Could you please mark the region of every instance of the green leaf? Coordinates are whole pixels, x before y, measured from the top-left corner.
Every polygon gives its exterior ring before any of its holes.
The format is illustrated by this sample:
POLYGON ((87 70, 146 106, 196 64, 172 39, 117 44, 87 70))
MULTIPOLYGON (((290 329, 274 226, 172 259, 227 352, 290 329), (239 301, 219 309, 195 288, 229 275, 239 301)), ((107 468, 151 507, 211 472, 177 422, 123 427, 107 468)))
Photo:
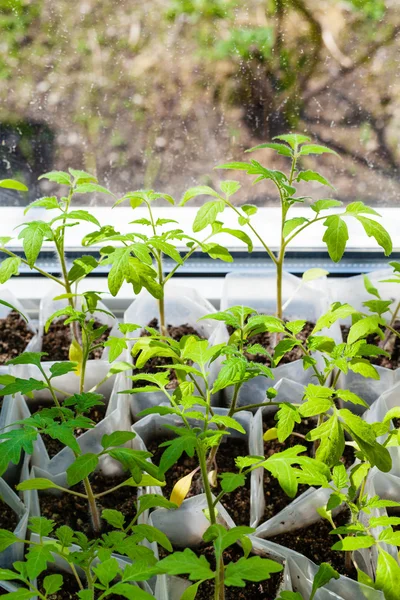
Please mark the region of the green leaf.
POLYGON ((372 214, 376 216, 381 216, 380 214, 373 209, 367 206, 361 201, 357 201, 351 203, 346 206, 346 213, 352 215, 363 214, 361 213, 368 214, 372 214))
POLYGON ((31 208, 36 207, 41 207, 46 209, 47 210, 57 209, 60 208, 58 201, 58 199, 54 196, 50 197, 43 197, 31 203, 26 207, 24 211, 24 216, 31 208))
POLYGON ((379 374, 375 368, 368 360, 360 358, 353 358, 348 364, 348 368, 352 371, 356 373, 361 375, 366 378, 370 378, 375 380, 379 380, 380 378, 379 374))
POLYGON ((233 162, 227 163, 213 167, 216 169, 241 170, 245 170, 246 171, 252 166, 248 163, 236 161, 237 162, 233 162))
POLYGON ((18 539, 13 533, 9 531, 4 529, 0 529, 0 552, 2 552, 7 548, 17 541, 18 539))
POLYGON ((48 595, 54 594, 60 590, 63 584, 63 576, 59 574, 51 574, 53 575, 46 576, 43 581, 43 586, 46 593, 48 595))
POLYGON ((53 223, 59 220, 67 219, 71 219, 81 221, 90 222, 94 224, 100 228, 100 224, 96 217, 87 211, 85 210, 73 210, 68 213, 64 213, 58 216, 52 221, 53 223))
POLYGON ((344 220, 337 215, 330 215, 324 222, 324 226, 327 228, 324 234, 323 239, 327 246, 329 255, 333 262, 339 262, 343 255, 347 242, 349 238, 347 225, 344 220))
POLYGON ((44 571, 45 571, 49 562, 51 563, 55 561, 55 557, 53 555, 51 551, 55 547, 47 544, 45 545, 30 546, 27 555, 27 564, 26 564, 28 576, 32 579, 34 579, 40 575, 44 571))
POLYGON ((93 256, 89 255, 83 255, 73 261, 73 265, 70 270, 68 274, 68 280, 72 283, 84 277, 94 270, 98 266, 98 262, 93 256))
POLYGON ((303 224, 309 221, 308 220, 308 219, 304 217, 295 217, 286 221, 285 221, 283 229, 283 235, 285 238, 293 231, 298 227, 303 224))
POLYGON ((199 587, 203 582, 205 580, 201 580, 191 585, 187 588, 185 590, 183 594, 181 595, 180 600, 195 600, 199 587))
POLYGON ((182 552, 176 552, 159 561, 157 566, 165 573, 172 575, 178 575, 187 574, 190 580, 206 580, 214 577, 214 573, 211 569, 209 563, 204 556, 197 556, 191 549, 187 548, 182 552))
POLYGON ((299 145, 310 141, 310 137, 300 134, 282 134, 284 135, 279 135, 274 137, 273 139, 284 141, 290 145, 290 147, 295 148, 299 145))
POLYGON ((168 256, 174 260, 177 264, 182 264, 182 259, 179 253, 174 246, 160 239, 152 238, 150 241, 153 247, 159 250, 164 254, 168 256))
POLYGON ((364 284, 366 291, 370 294, 376 296, 380 300, 380 296, 379 292, 376 287, 374 287, 368 276, 364 274, 363 277, 364 284))
POLYGON ((222 191, 228 198, 233 195, 241 188, 241 184, 239 182, 230 180, 225 180, 220 183, 220 187, 222 191))
POLYGON ((60 487, 50 480, 45 478, 32 478, 34 479, 29 479, 22 482, 18 484, 17 489, 21 491, 32 490, 41 490, 54 488, 56 489, 60 487))
POLYGON ((241 230, 232 229, 228 228, 222 228, 220 233, 226 233, 235 237, 240 240, 245 244, 247 245, 248 251, 248 252, 252 252, 253 248, 253 243, 251 239, 246 233, 241 230))
POLYGON ((241 473, 233 473, 225 472, 220 475, 221 488, 225 493, 229 493, 245 485, 245 475, 241 473))
POLYGON ((320 155, 320 154, 329 153, 334 155, 339 156, 335 151, 325 146, 313 144, 308 144, 302 146, 299 153, 300 155, 301 156, 313 154, 320 155))
POLYGON ((62 361, 64 362, 54 363, 51 365, 50 370, 51 375, 50 379, 64 375, 70 372, 75 372, 77 368, 77 363, 72 362, 68 361, 62 361))
POLYGON ((384 325, 385 321, 381 318, 374 315, 368 316, 359 320, 351 326, 348 336, 347 343, 352 344, 361 338, 364 338, 370 334, 378 332, 380 325, 384 325))
POLYGON ((324 269, 320 268, 311 268, 304 272, 302 276, 302 280, 307 283, 326 276, 330 273, 324 269))
POLYGON ((104 434, 101 440, 101 444, 104 449, 107 449, 111 447, 120 446, 135 438, 136 436, 135 432, 123 431, 115 431, 110 434, 104 434))
POLYGON ((334 414, 316 428, 310 431, 306 436, 306 441, 314 441, 318 439, 321 441, 316 453, 316 458, 329 466, 335 466, 339 461, 344 451, 345 443, 343 428, 336 415, 334 414))
POLYGON ((245 152, 252 152, 256 151, 260 149, 270 149, 275 150, 278 154, 283 156, 290 157, 292 156, 292 153, 289 147, 283 144, 275 143, 263 143, 251 148, 246 150, 245 152))
POLYGON ((206 203, 201 207, 197 213, 193 223, 193 231, 198 232, 204 229, 215 221, 219 213, 224 211, 225 205, 224 201, 220 200, 215 201, 211 201, 206 203))
POLYGON ((77 457, 73 463, 67 468, 67 480, 70 487, 81 481, 85 478, 95 470, 98 464, 98 458, 96 454, 91 453, 87 453, 77 457))
POLYGON ((57 183, 61 185, 65 185, 70 186, 71 184, 71 179, 69 174, 65 172, 59 171, 52 171, 42 175, 38 178, 39 180, 43 179, 47 179, 50 181, 57 183))
POLYGON ((337 397, 344 401, 345 402, 351 402, 352 404, 364 406, 365 408, 369 408, 369 406, 367 402, 366 402, 360 397, 353 392, 343 389, 338 389, 335 393, 337 397))
POLYGON ((302 343, 298 340, 290 339, 283 339, 275 346, 274 351, 273 358, 275 368, 279 364, 280 360, 285 356, 285 354, 292 350, 296 345, 300 345, 302 343))
POLYGON ((28 265, 32 268, 34 265, 42 247, 45 237, 51 239, 53 234, 48 224, 40 221, 31 221, 20 233, 17 239, 23 239, 23 246, 28 265))
POLYGON ((140 587, 131 585, 130 583, 118 583, 113 585, 111 589, 113 595, 121 595, 130 600, 154 600, 154 596, 143 590, 140 587))
POLYGON ((101 516, 105 520, 113 527, 117 529, 123 529, 125 518, 123 514, 120 511, 112 509, 104 509, 101 516))
POLYGON ((113 580, 116 576, 119 571, 119 567, 118 562, 115 558, 110 558, 102 562, 100 562, 97 566, 93 567, 93 571, 100 581, 104 586, 108 586, 113 580))
POLYGON ((26 185, 18 181, 11 179, 3 179, 1 180, 0 181, 0 188, 4 188, 9 189, 20 191, 28 191, 28 189, 26 185))
POLYGON ((282 403, 279 408, 276 417, 278 421, 277 426, 277 434, 278 440, 282 443, 290 436, 294 429, 295 423, 301 423, 301 418, 299 413, 297 409, 288 403, 282 403))
POLYGON ((317 590, 323 587, 332 579, 339 579, 340 575, 329 563, 322 562, 314 578, 310 599, 311 600, 315 597, 317 590))
POLYGON ((113 195, 111 192, 104 187, 100 185, 93 183, 83 183, 76 186, 74 192, 78 194, 93 193, 93 192, 102 193, 109 195, 113 195))
POLYGON ((212 259, 217 259, 221 260, 225 262, 233 262, 233 258, 229 251, 224 247, 218 244, 212 243, 203 244, 203 248, 205 252, 207 252, 212 259))
POLYGON ((0 581, 6 581, 15 580, 19 578, 19 574, 15 572, 8 569, 0 568, 0 581))
POLYGON ((336 207, 340 207, 343 203, 340 201, 333 199, 321 199, 311 204, 310 208, 317 213, 321 212, 323 210, 328 210, 328 209, 336 207))
POLYGON ((192 199, 198 196, 205 195, 220 198, 220 194, 211 188, 211 187, 203 185, 205 186, 198 186, 188 189, 185 193, 179 205, 182 206, 192 199))
POLYGON ((398 589, 398 583, 400 580, 400 567, 395 558, 379 547, 379 549, 375 580, 376 587, 384 592, 385 598, 387 600, 399 600, 398 589))
POLYGON ((379 300, 371 300, 363 302, 363 306, 367 307, 368 308, 370 312, 376 313, 380 316, 390 310, 390 307, 393 302, 392 300, 383 300, 377 299, 379 300))
POLYGON ((3 600, 29 600, 34 597, 38 597, 37 596, 36 592, 21 588, 17 590, 17 591, 9 593, 3 594, 2 595, 3 600))
POLYGON ((217 425, 221 425, 227 428, 229 428, 239 432, 245 435, 246 432, 242 425, 235 419, 231 417, 224 415, 214 415, 210 420, 211 423, 216 423, 217 425))
POLYGON ((376 241, 384 250, 385 256, 389 256, 392 252, 393 248, 392 241, 389 234, 381 224, 369 218, 357 215, 356 217, 358 221, 362 224, 365 231, 368 237, 373 237, 376 241))
POLYGON ((19 267, 21 263, 21 259, 18 257, 10 257, 3 260, 0 265, 0 283, 3 284, 7 282, 13 275, 19 275, 19 267))
POLYGON ((363 548, 369 548, 376 544, 376 541, 374 537, 370 535, 361 535, 359 536, 352 536, 346 537, 339 541, 335 543, 332 547, 333 550, 346 551, 352 551, 363 548))
POLYGON ((110 348, 109 355, 109 362, 111 363, 115 361, 119 357, 123 351, 127 349, 127 343, 125 338, 110 336, 103 346, 110 348))
POLYGON ((280 572, 283 570, 283 566, 273 560, 261 558, 260 556, 253 556, 249 558, 242 557, 236 562, 230 562, 227 566, 225 572, 225 585, 230 586, 245 587, 245 582, 248 581, 257 582, 269 579, 271 574, 280 572))
POLYGON ((333 305, 329 311, 318 319, 316 324, 312 332, 312 335, 316 333, 325 328, 330 328, 337 320, 344 319, 358 312, 357 310, 348 304, 342 304, 338 306, 333 305))
POLYGON ((267 469, 278 481, 283 490, 289 497, 294 498, 297 492, 298 486, 296 474, 291 465, 299 462, 298 454, 306 450, 305 446, 297 445, 280 452, 276 453, 272 455, 260 465, 267 469))
POLYGON ((231 357, 223 364, 214 383, 212 390, 213 394, 231 385, 243 381, 245 376, 247 363, 240 357, 231 357))
POLYGON ((297 175, 296 179, 298 182, 303 181, 309 182, 310 181, 315 181, 320 183, 331 188, 331 189, 335 189, 334 188, 328 180, 320 174, 319 173, 312 170, 305 170, 307 171, 302 171, 297 175))

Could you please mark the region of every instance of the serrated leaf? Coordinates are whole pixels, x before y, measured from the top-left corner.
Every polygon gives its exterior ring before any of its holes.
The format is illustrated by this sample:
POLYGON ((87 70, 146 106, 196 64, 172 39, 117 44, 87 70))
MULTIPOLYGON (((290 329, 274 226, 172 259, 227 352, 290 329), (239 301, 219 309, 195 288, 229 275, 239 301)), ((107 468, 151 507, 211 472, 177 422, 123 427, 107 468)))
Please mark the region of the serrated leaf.
POLYGON ((393 249, 392 241, 389 234, 381 224, 376 221, 363 216, 357 215, 356 218, 362 225, 368 237, 372 237, 377 241, 378 245, 382 247, 386 256, 390 255, 393 249))
POLYGON ((339 262, 343 255, 349 237, 347 223, 337 215, 330 215, 324 222, 324 226, 327 228, 324 234, 323 239, 327 246, 329 255, 333 262, 339 262))
POLYGON ((286 221, 285 221, 283 229, 283 235, 285 238, 296 229, 296 228, 305 223, 308 222, 308 219, 304 217, 295 217, 286 221))
POLYGON ((13 275, 19 275, 19 267, 21 263, 21 259, 18 257, 10 257, 3 260, 0 265, 0 283, 3 284, 7 282, 13 275))
POLYGON ((298 182, 303 181, 309 182, 310 181, 315 181, 331 188, 331 189, 335 189, 334 188, 328 180, 323 176, 317 172, 316 172, 312 170, 305 170, 307 171, 302 171, 298 173, 296 179, 298 182))
POLYGON ((87 453, 77 457, 73 463, 66 469, 67 475, 67 480, 70 487, 81 481, 93 472, 96 468, 98 464, 98 458, 96 454, 91 453, 87 453))
POLYGON ((182 552, 176 552, 159 561, 158 566, 165 573, 172 575, 178 575, 187 574, 191 580, 206 580, 214 577, 214 573, 211 569, 209 563, 204 556, 197 556, 191 549, 187 548, 182 552))
POLYGON ((192 228, 194 232, 198 232, 204 229, 215 221, 219 213, 224 211, 225 207, 225 202, 221 200, 206 202, 198 211, 194 220, 192 228))
POLYGON ((307 144, 302 146, 299 153, 301 157, 302 156, 307 155, 314 154, 318 155, 326 153, 332 154, 336 156, 339 156, 335 151, 325 146, 314 144, 307 144))
POLYGON ((361 535, 359 536, 352 536, 346 537, 339 541, 335 543, 332 547, 333 550, 346 551, 352 551, 363 548, 369 548, 373 546, 376 542, 374 537, 370 535, 361 535))
POLYGON ((242 557, 238 561, 229 563, 226 568, 225 573, 225 580, 224 582, 226 586, 233 586, 244 587, 246 581, 258 582, 269 579, 272 573, 278 573, 283 570, 283 566, 273 560, 262 558, 259 556, 253 556, 249 558, 242 557))

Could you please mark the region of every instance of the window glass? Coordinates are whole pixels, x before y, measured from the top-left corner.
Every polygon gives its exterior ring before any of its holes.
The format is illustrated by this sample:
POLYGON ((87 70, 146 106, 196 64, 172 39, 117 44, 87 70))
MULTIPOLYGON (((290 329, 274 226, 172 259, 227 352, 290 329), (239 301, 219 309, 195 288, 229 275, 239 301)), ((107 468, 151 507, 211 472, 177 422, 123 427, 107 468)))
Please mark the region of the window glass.
MULTIPOLYGON (((374 205, 397 206, 399 197, 400 61, 400 8, 398 0, 135 0, 17 0, 0 0, 0 139, 0 178, 13 177, 22 179, 31 187, 29 196, 2 189, 0 199, 1 205, 18 205, 53 191, 50 183, 36 180, 41 173, 53 169, 82 168, 96 173, 101 183, 118 193, 145 187, 165 191, 179 198, 185 189, 195 184, 214 184, 227 175, 212 168, 220 162, 244 159, 243 150, 291 130, 307 133, 315 140, 338 151, 343 160, 328 156, 302 159, 303 169, 317 167, 337 187, 336 192, 312 183, 311 189, 321 197, 334 196, 345 201, 362 199, 374 205)), ((245 184, 238 198, 263 206, 276 205, 275 190, 264 183, 253 187, 244 173, 228 173, 245 184)), ((286 159, 266 150, 252 156, 273 169, 287 168, 286 159)), ((83 197, 81 201, 101 205, 111 201, 103 195, 83 197)), ((309 185, 298 192, 311 190, 309 185)))

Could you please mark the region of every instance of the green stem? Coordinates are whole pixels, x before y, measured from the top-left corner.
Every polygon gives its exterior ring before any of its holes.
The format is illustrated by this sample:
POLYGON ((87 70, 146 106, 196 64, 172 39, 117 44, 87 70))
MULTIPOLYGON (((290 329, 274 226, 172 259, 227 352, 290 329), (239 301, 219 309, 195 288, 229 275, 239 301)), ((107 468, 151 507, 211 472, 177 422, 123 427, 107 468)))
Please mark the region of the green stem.
MULTIPOLYGON (((208 478, 207 464, 205 454, 201 445, 198 442, 196 449, 203 481, 203 485, 207 501, 210 523, 212 525, 216 524, 216 513, 210 485, 208 478)), ((223 558, 221 555, 220 560, 216 555, 217 563, 215 582, 214 600, 224 600, 225 596, 224 587, 224 565, 223 558)))
POLYGON ((71 561, 69 564, 69 565, 73 574, 74 575, 80 589, 81 590, 85 589, 84 588, 77 572, 75 566, 71 561))
MULTIPOLYGON (((274 254, 266 244, 262 238, 251 224, 252 223, 247 224, 250 229, 257 238, 266 251, 269 256, 275 265, 277 264, 277 259, 274 254)), ((243 217, 243 214, 232 204, 227 200, 221 197, 221 198, 239 217, 243 217)))

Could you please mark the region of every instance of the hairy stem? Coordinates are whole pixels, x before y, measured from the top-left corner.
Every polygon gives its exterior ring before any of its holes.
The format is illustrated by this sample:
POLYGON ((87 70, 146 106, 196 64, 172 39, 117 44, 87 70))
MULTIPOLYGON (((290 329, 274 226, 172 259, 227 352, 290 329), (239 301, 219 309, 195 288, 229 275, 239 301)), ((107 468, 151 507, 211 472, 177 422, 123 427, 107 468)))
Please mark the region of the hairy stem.
MULTIPOLYGON (((208 478, 207 463, 205 453, 200 443, 197 443, 197 452, 203 483, 203 485, 206 497, 209 514, 209 518, 211 525, 216 524, 216 514, 210 484, 208 478)), ((224 600, 225 596, 224 587, 224 564, 222 556, 218 561, 217 557, 217 565, 215 583, 214 600, 224 600)))

